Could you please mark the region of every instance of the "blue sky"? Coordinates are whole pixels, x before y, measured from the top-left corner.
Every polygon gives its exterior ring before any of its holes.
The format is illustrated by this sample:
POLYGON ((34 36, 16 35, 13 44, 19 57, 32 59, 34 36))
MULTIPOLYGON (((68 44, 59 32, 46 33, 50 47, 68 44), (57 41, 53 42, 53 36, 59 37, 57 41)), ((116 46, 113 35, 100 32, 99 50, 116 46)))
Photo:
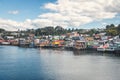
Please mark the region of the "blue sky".
POLYGON ((1 6, 0 11, 0 18, 10 19, 19 21, 23 21, 27 18, 34 19, 40 14, 45 12, 47 11, 41 8, 45 3, 52 2, 56 1, 54 0, 0 0, 0 8, 1 6), (12 15, 8 13, 10 11, 14 11, 17 10, 19 11, 19 14, 16 15, 12 15))
POLYGON ((118 0, 114 1, 114 0, 76 0, 0 0, 0 28, 8 29, 9 30, 21 29, 36 28, 34 29, 39 28, 47 26, 57 26, 57 25, 61 26, 65 28, 83 28, 87 29, 94 28, 103 28, 108 24, 116 24, 114 25, 120 24, 120 5, 119 7, 120 1, 118 0), (106 3, 107 2, 109 3, 106 3))

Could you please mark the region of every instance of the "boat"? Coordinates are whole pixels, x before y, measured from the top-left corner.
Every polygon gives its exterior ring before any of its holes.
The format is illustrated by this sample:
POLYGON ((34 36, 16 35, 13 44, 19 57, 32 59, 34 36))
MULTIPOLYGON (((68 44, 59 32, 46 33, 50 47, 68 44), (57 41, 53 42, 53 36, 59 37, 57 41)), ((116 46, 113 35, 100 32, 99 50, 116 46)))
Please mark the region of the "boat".
POLYGON ((109 44, 104 44, 106 45, 99 45, 101 46, 97 47, 97 51, 106 51, 106 50, 109 46, 109 44))
POLYGON ((3 45, 10 45, 10 42, 6 41, 0 43, 3 45))
POLYGON ((114 51, 118 48, 114 46, 111 46, 105 49, 106 52, 116 52, 114 51))
POLYGON ((97 51, 105 51, 105 48, 103 47, 99 47, 98 46, 97 51))
POLYGON ((120 53, 120 42, 119 44, 118 42, 117 47, 115 51, 115 53, 120 53))
POLYGON ((97 47, 97 51, 102 51, 102 52, 106 50, 107 47, 108 49, 109 45, 107 40, 101 40, 103 41, 99 41, 98 44, 101 46, 97 47))

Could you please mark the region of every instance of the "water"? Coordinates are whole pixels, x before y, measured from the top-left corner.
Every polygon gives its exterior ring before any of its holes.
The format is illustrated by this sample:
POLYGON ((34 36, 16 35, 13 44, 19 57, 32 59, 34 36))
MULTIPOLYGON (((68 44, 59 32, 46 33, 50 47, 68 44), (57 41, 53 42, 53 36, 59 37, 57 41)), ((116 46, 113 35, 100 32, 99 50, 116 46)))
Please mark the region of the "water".
POLYGON ((0 46, 0 80, 120 80, 119 78, 120 74, 120 57, 115 55, 110 54, 106 54, 90 52, 82 52, 74 51, 76 52, 71 51, 46 49, 41 49, 27 48, 23 48, 11 46, 0 46))

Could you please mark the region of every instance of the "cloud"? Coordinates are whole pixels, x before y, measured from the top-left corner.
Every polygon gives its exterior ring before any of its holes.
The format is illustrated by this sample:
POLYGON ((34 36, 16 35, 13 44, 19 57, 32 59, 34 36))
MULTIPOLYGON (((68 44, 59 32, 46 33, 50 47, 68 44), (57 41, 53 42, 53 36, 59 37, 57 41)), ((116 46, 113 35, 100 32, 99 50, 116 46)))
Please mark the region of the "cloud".
POLYGON ((51 12, 55 11, 53 12, 55 13, 47 13, 43 15, 38 16, 41 18, 46 18, 53 21, 54 22, 58 23, 62 22, 66 22, 68 25, 66 26, 69 26, 80 27, 80 26, 91 22, 94 21, 105 19, 114 18, 116 15, 120 10, 119 8, 120 8, 119 4, 120 2, 119 0, 117 0, 117 4, 114 0, 59 0, 55 3, 49 3, 44 5, 44 8, 47 9, 51 10, 51 12), (60 19, 61 21, 58 20, 60 19))
POLYGON ((4 28, 5 30, 9 30, 14 31, 20 29, 20 30, 24 30, 29 28, 30 29, 34 28, 37 27, 32 25, 32 21, 29 19, 28 19, 23 22, 19 22, 11 20, 4 19, 0 19, 0 28, 4 28))
MULTIPOLYGON (((65 27, 63 28, 71 27, 75 27, 77 28, 81 26, 82 25, 95 21, 100 21, 104 19, 109 19, 113 18, 120 13, 120 0, 89 0, 58 0, 54 3, 48 3, 44 4, 43 8, 49 11, 49 12, 38 15, 38 17, 36 19, 32 20, 28 19, 22 22, 16 22, 16 21, 0 19, 0 26, 5 26, 7 29, 13 26, 13 27, 18 28, 24 29, 31 28, 39 28, 47 26, 55 26, 59 25, 65 27)), ((15 14, 19 13, 19 11, 11 11, 8 13, 15 14)))
POLYGON ((8 11, 9 14, 14 14, 14 15, 19 13, 19 11, 17 10, 13 11, 8 11))

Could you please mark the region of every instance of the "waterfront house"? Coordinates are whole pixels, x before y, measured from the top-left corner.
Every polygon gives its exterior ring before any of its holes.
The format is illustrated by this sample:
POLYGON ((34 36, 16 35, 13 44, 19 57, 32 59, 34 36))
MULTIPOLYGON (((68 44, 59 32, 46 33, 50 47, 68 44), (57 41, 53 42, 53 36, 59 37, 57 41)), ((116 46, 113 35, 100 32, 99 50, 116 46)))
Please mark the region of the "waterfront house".
POLYGON ((52 43, 52 47, 61 48, 59 47, 64 47, 64 44, 65 46, 64 40, 53 40, 52 43))
POLYGON ((75 41, 74 42, 73 48, 76 49, 81 50, 82 49, 86 49, 87 48, 87 44, 85 38, 81 36, 79 36, 71 38, 75 41))
POLYGON ((87 37, 84 37, 86 41, 94 41, 94 38, 89 36, 85 36, 87 37))

